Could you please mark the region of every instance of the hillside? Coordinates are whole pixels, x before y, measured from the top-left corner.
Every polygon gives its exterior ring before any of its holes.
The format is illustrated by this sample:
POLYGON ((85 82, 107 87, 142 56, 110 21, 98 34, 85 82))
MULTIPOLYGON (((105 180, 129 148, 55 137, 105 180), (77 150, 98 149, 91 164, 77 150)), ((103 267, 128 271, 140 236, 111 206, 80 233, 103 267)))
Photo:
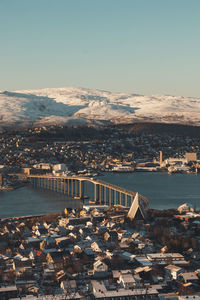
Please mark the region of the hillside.
POLYGON ((27 90, 11 92, 7 91, 0 91, 0 127, 25 126, 36 126, 54 124, 67 124, 71 125, 78 124, 94 124, 98 125, 105 124, 124 124, 141 122, 166 123, 170 123, 192 125, 200 126, 200 98, 196 98, 161 95, 146 96, 134 94, 116 93, 112 93, 107 91, 83 89, 84 88, 67 87, 65 88, 52 88, 36 90, 27 90))

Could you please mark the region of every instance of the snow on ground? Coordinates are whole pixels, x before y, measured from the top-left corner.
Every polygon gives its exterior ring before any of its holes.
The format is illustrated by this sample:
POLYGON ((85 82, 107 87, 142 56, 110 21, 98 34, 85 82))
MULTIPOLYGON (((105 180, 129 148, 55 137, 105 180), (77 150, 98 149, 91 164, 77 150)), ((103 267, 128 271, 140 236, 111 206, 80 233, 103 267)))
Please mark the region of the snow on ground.
POLYGON ((134 94, 117 93, 113 93, 106 91, 83 89, 85 88, 67 87, 65 88, 51 88, 36 90, 28 90, 11 92, 5 91, 0 91, 0 126, 8 126, 19 125, 23 126, 57 124, 84 124, 88 122, 92 122, 97 123, 102 122, 121 123, 143 121, 174 123, 200 125, 200 98, 194 98, 179 96, 156 95, 150 96, 146 96, 134 94))

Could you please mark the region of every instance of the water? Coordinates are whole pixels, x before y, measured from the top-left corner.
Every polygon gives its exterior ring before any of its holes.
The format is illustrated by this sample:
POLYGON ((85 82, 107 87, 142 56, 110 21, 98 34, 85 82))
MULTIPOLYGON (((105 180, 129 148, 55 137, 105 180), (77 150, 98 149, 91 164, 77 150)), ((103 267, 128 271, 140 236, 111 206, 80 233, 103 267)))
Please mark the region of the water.
POLYGON ((55 192, 45 190, 35 189, 31 186, 27 186, 12 191, 6 192, 0 192, 0 218, 3 218, 15 216, 19 216, 36 215, 49 213, 53 213, 63 211, 65 207, 75 207, 73 208, 79 207, 80 201, 76 200, 76 201, 71 200, 71 198, 55 192))
MULTIPOLYGON (((176 208, 180 205, 186 202, 193 204, 196 208, 200 209, 200 175, 190 174, 179 174, 169 175, 166 173, 158 173, 137 172, 133 173, 128 173, 119 174, 107 173, 98 178, 111 183, 138 192, 148 198, 150 207, 159 209, 176 208)), ((1 218, 13 216, 19 216, 43 214, 55 212, 63 211, 65 207, 69 207, 73 206, 78 207, 80 203, 78 200, 72 200, 63 195, 50 191, 35 189, 30 186, 27 186, 16 190, 7 192, 0 192, 0 216, 1 218)), ((85 194, 92 196, 92 185, 88 184, 85 188, 85 194)))
POLYGON ((167 173, 160 173, 154 172, 150 173, 146 172, 135 172, 128 174, 105 174, 101 179, 109 182, 126 188, 138 192, 144 196, 149 200, 149 206, 152 208, 162 209, 175 208, 186 202, 193 204, 196 208, 200 209, 200 175, 192 174, 176 174, 170 175, 167 173))

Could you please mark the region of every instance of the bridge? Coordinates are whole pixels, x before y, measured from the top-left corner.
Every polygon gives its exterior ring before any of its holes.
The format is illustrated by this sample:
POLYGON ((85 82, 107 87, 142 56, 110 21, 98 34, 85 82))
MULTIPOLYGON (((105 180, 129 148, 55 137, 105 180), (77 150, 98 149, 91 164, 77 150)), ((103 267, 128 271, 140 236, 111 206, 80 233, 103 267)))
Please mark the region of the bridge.
MULTIPOLYGON (((73 176, 64 176, 42 175, 27 175, 34 187, 39 188, 50 190, 60 193, 66 194, 71 197, 75 199, 80 199, 84 200, 86 196, 84 193, 85 188, 84 183, 87 182, 92 183, 94 188, 94 195, 92 203, 109 205, 110 206, 115 205, 119 205, 127 207, 130 207, 134 199, 136 192, 111 184, 101 180, 87 177, 73 176)), ((148 206, 148 200, 143 196, 139 194, 139 200, 146 209, 148 206)))

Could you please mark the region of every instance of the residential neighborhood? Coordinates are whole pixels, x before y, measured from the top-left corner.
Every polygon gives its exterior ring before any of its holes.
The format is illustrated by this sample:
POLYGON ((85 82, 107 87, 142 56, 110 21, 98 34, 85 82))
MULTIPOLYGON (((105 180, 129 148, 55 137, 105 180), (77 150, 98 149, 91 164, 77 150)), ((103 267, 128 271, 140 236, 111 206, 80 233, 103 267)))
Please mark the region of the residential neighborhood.
POLYGON ((137 212, 141 210, 140 204, 129 209, 121 206, 111 208, 104 205, 86 205, 80 210, 66 210, 62 213, 50 214, 41 216, 1 219, 0 224, 0 299, 145 299, 183 299, 182 295, 192 295, 193 299, 200 299, 200 213, 192 209, 190 205, 184 204, 182 208, 159 211, 150 209, 142 215, 137 212))

